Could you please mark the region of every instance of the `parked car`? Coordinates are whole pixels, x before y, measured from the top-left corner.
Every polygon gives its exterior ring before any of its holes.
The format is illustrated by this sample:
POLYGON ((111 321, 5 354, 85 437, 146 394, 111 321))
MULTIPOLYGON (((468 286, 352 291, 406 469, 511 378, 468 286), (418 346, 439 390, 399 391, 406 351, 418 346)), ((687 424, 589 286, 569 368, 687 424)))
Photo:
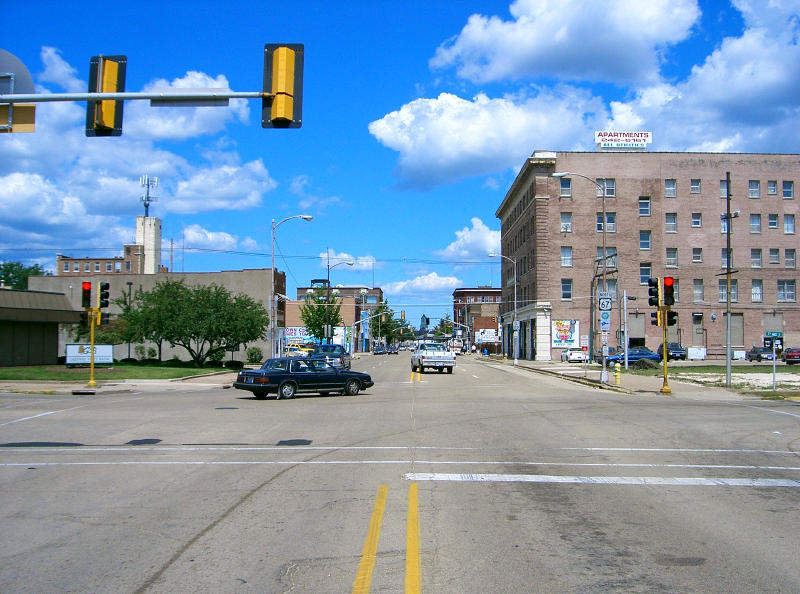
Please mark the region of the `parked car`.
MULTIPOLYGON (((667 360, 686 360, 687 356, 687 350, 682 344, 671 342, 667 344, 667 360)), ((658 347, 657 354, 663 359, 663 343, 658 347)))
MULTIPOLYGON (((646 348, 633 348, 628 350, 628 362, 631 363, 643 359, 651 360, 659 363, 661 359, 660 355, 646 348)), ((617 362, 624 363, 625 359, 625 355, 624 351, 619 352, 606 358, 607 363, 613 363, 617 362)))
POLYGON ((561 356, 561 362, 586 362, 588 353, 579 348, 569 348, 562 351, 561 356))
POLYGON ((395 354, 395 355, 399 354, 398 347, 394 346, 388 346, 386 349, 387 354, 395 354))
POLYGON ((351 368, 351 355, 346 351, 342 345, 334 344, 321 344, 316 347, 311 356, 325 359, 325 361, 334 367, 349 369, 351 368))
POLYGON ((781 358, 787 365, 791 365, 796 363, 800 363, 800 348, 790 347, 783 350, 781 358))
POLYGON ((283 358, 267 359, 259 370, 243 370, 239 372, 232 387, 252 392, 257 399, 264 399, 267 394, 275 393, 278 398, 292 398, 296 393, 307 392, 316 392, 323 396, 333 392, 355 396, 361 391, 374 385, 370 375, 334 367, 319 357, 285 357, 283 358))
MULTIPOLYGON (((602 361, 602 349, 597 349, 595 352, 595 356, 594 360, 597 362, 602 361)), ((611 356, 617 354, 617 349, 614 347, 609 346, 608 349, 608 356, 611 356)))
POLYGON ((766 360, 773 361, 773 351, 765 347, 758 347, 754 346, 751 350, 747 351, 745 356, 748 361, 755 361, 760 362, 766 360))
POLYGON ((382 346, 375 346, 373 350, 373 355, 382 355, 387 353, 386 348, 382 346))

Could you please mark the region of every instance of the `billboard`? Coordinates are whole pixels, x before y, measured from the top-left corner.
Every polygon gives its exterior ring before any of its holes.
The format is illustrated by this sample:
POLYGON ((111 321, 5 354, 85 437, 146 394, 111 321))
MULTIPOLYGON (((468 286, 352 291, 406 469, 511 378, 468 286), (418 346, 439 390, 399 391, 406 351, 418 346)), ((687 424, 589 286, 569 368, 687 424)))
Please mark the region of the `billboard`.
POLYGON ((646 145, 652 143, 652 133, 644 131, 595 131, 595 143, 597 148, 602 149, 637 149, 642 150, 646 149, 646 145))
MULTIPOLYGON (((66 344, 66 365, 89 365, 91 362, 91 350, 89 344, 66 344)), ((94 364, 113 364, 113 345, 109 345, 95 344, 94 364)))
POLYGON ((551 344, 552 348, 580 348, 579 320, 572 320, 552 320, 551 344))

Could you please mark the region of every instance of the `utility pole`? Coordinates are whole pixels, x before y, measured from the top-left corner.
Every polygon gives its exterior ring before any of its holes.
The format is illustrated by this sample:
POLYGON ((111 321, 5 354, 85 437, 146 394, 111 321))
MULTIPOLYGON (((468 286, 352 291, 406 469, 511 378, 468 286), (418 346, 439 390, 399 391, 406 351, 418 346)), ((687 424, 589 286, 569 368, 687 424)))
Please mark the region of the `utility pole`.
POLYGON ((730 172, 726 172, 726 273, 726 281, 727 285, 726 296, 726 387, 731 388, 731 359, 732 355, 731 342, 731 256, 731 223, 732 219, 730 207, 731 194, 730 191, 730 172))

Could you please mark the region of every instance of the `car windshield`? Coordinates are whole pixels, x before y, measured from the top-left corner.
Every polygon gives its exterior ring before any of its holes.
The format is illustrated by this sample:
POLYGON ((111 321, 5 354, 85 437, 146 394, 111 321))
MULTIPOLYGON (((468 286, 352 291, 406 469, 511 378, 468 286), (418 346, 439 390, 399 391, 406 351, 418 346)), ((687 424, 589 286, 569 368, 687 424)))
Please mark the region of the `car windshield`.
POLYGON ((339 345, 320 345, 315 349, 315 353, 326 354, 340 354, 343 352, 343 348, 339 345))

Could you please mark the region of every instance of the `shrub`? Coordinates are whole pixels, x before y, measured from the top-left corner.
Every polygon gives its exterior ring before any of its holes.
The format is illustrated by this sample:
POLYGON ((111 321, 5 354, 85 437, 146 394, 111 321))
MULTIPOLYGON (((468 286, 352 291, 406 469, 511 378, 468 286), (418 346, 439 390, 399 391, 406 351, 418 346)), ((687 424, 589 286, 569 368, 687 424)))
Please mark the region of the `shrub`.
POLYGON ((134 364, 138 362, 139 361, 135 358, 127 358, 127 357, 120 360, 119 363, 134 364))
POLYGON ((157 358, 158 354, 158 352, 155 348, 151 347, 147 347, 147 355, 148 359, 152 359, 157 358))
POLYGON ((645 370, 658 369, 662 366, 660 364, 654 361, 646 359, 641 359, 629 364, 629 368, 636 370, 645 370))
POLYGON ((262 350, 258 347, 251 347, 246 350, 247 364, 260 364, 263 358, 262 350))
POLYGON ((244 363, 242 361, 230 360, 226 362, 224 366, 229 369, 239 370, 243 368, 244 367, 244 363))

